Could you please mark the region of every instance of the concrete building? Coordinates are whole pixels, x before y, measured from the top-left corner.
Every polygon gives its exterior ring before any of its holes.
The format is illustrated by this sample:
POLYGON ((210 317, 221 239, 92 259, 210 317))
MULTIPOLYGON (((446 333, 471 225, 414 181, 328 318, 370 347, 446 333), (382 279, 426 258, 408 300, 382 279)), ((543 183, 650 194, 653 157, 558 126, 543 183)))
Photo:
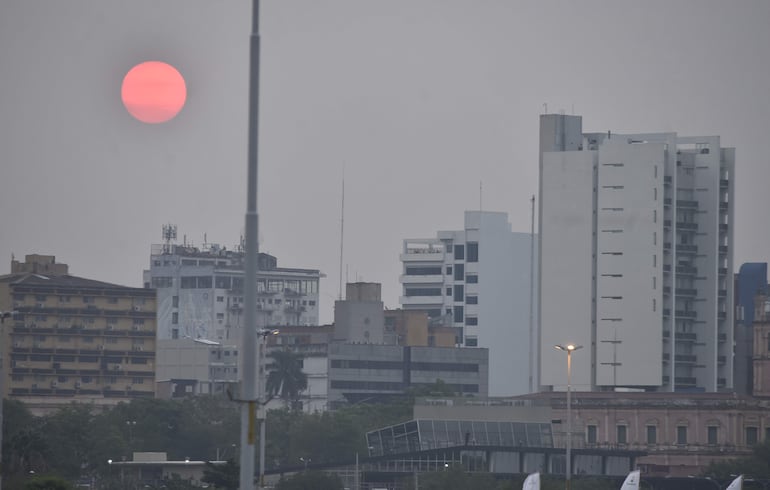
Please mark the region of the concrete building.
MULTIPOLYGON (((752 346, 753 350, 752 354, 752 394, 757 397, 768 398, 770 395, 770 292, 766 291, 755 296, 754 305, 754 310, 752 316, 752 323, 753 339, 752 346)), ((766 435, 770 436, 770 426, 766 435)))
POLYGON ((579 390, 610 390, 621 387, 666 391, 725 391, 733 388, 733 256, 734 148, 721 148, 718 136, 681 137, 674 133, 644 134, 582 133, 582 117, 552 114, 540 116, 540 259, 539 266, 540 288, 540 386, 564 390, 566 379, 566 357, 552 347, 556 344, 574 343, 585 347, 572 356, 572 382, 579 390))
POLYGON ((488 397, 488 350, 483 348, 472 349, 390 346, 386 345, 333 343, 329 345, 329 408, 333 409, 346 405, 403 396, 404 392, 411 387, 431 386, 440 379, 455 392, 467 396, 488 397))
POLYGON ((753 377, 754 361, 756 354, 754 348, 755 324, 754 325, 756 305, 754 300, 759 296, 766 295, 768 291, 767 268, 767 263, 743 263, 735 277, 735 347, 734 370, 734 392, 742 394, 753 394, 753 377))
POLYGON ((400 279, 403 290, 400 303, 404 310, 423 310, 433 320, 444 318, 456 331, 456 345, 467 347, 481 347, 489 349, 489 390, 492 395, 509 395, 533 392, 534 363, 533 359, 536 318, 536 312, 532 308, 537 291, 532 282, 533 237, 528 233, 513 233, 506 212, 466 211, 463 230, 454 231, 439 231, 436 238, 404 240, 401 260, 403 269, 400 279))
POLYGON ((221 343, 203 339, 158 339, 156 376, 157 382, 157 397, 162 398, 170 398, 206 394, 223 394, 238 383, 238 349, 233 345, 225 345, 221 343))
POLYGON ((346 296, 344 300, 335 301, 334 314, 334 340, 355 343, 367 343, 382 344, 384 340, 384 305, 381 299, 381 285, 377 283, 346 283, 346 296))
POLYGON ((15 311, 14 316, 4 319, 2 333, 2 351, 4 362, 2 374, 3 396, 23 401, 37 415, 76 401, 104 405, 112 405, 138 397, 153 397, 155 393, 156 310, 155 290, 126 287, 69 275, 66 264, 56 264, 54 256, 28 255, 24 264, 13 260, 10 274, 0 277, 0 311, 15 311))
MULTIPOLYGON (((174 339, 185 338, 202 339, 236 345, 240 343, 243 318, 243 275, 245 255, 242 249, 230 250, 215 244, 206 244, 199 248, 188 245, 176 245, 167 240, 166 244, 152 246, 150 268, 143 273, 145 286, 157 289, 158 315, 158 339, 174 339)), ((259 256, 259 271, 257 283, 258 305, 264 325, 314 325, 318 323, 319 310, 318 299, 321 274, 318 270, 277 267, 277 258, 262 252, 259 256)))

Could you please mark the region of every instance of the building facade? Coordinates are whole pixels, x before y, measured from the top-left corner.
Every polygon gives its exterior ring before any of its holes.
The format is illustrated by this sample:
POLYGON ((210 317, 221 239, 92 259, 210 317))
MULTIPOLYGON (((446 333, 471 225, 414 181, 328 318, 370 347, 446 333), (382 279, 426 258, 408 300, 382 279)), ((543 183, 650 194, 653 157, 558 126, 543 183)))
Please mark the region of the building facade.
POLYGON ((572 384, 582 390, 610 390, 619 387, 667 391, 725 391, 733 388, 733 216, 734 148, 721 148, 719 136, 681 137, 674 133, 644 134, 582 133, 582 117, 552 114, 540 116, 540 195, 539 218, 540 239, 540 342, 539 384, 545 388, 564 389, 566 382, 566 358, 552 346, 571 342, 585 347, 572 356, 572 384))
POLYGON ((430 386, 441 380, 453 391, 464 396, 488 397, 488 350, 483 348, 470 349, 460 348, 418 347, 361 344, 331 343, 329 347, 328 357, 329 367, 329 408, 334 409, 347 405, 403 396, 408 389, 430 386))
POLYGON ((126 287, 69 275, 65 264, 56 264, 53 256, 29 255, 23 265, 14 261, 10 274, 0 277, 0 310, 16 312, 3 322, 2 340, 3 358, 8 360, 2 372, 4 396, 24 401, 35 413, 43 413, 74 401, 87 402, 99 405, 112 405, 137 397, 155 397, 156 307, 154 290, 126 287))
POLYGON ((533 391, 535 339, 536 312, 533 308, 537 293, 532 272, 532 257, 536 255, 532 234, 512 232, 506 212, 466 211, 464 229, 456 231, 439 231, 436 238, 404 240, 401 256, 402 268, 400 305, 405 310, 424 310, 433 321, 443 321, 456 329, 456 344, 465 347, 481 347, 489 349, 489 392, 495 396, 527 393, 533 391))
MULTIPOLYGON (((191 246, 167 243, 152 246, 150 269, 144 272, 144 286, 157 289, 158 317, 158 339, 193 338, 238 345, 242 336, 245 253, 241 250, 231 251, 214 244, 208 244, 200 248, 191 246)), ((257 285, 257 305, 260 311, 260 321, 265 325, 317 325, 319 314, 318 296, 321 274, 319 270, 278 267, 276 258, 260 252, 257 285)))
POLYGON ((767 263, 743 263, 735 277, 735 347, 734 370, 734 389, 737 394, 753 394, 753 368, 756 355, 754 348, 755 324, 755 312, 758 306, 755 301, 759 294, 761 301, 768 291, 767 270, 767 263))

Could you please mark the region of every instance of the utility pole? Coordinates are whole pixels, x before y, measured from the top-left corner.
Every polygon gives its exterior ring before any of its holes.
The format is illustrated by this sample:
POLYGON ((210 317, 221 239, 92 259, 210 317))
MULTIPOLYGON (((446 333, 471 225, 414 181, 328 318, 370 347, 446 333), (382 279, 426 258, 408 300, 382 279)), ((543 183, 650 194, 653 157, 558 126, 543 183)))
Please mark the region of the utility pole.
POLYGON ((254 490, 254 473, 257 410, 258 406, 256 379, 259 364, 257 344, 257 314, 256 289, 258 266, 258 215, 257 210, 258 154, 259 78, 260 52, 259 19, 259 0, 252 0, 252 30, 250 38, 249 79, 248 143, 247 162, 247 208, 245 218, 245 266, 244 289, 244 321, 241 350, 242 367, 241 396, 243 400, 241 408, 240 466, 239 485, 240 490, 254 490))

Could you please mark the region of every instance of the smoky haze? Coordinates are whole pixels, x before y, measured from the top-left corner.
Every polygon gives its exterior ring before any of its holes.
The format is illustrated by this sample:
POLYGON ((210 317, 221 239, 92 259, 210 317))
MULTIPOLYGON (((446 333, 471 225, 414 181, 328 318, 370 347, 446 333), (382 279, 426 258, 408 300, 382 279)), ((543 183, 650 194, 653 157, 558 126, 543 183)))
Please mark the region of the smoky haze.
MULTIPOLYGON (((321 283, 322 321, 329 321, 338 289, 341 182, 344 168, 346 191, 344 276, 348 279, 381 282, 386 307, 398 307, 401 242, 403 238, 433 236, 437 230, 462 228, 464 209, 508 211, 514 231, 530 230, 530 196, 537 191, 538 116, 544 111, 581 114, 585 131, 677 132, 683 135, 720 134, 722 146, 736 146, 736 263, 769 260, 770 227, 760 225, 770 200, 765 189, 770 176, 764 144, 770 123, 770 29, 770 3, 763 1, 513 1, 393 0, 386 2, 351 0, 266 0, 261 3, 262 35, 259 208, 261 250, 276 255, 281 266, 321 269, 327 276, 321 283)), ((161 226, 171 221, 195 245, 207 240, 232 247, 244 230, 248 62, 251 1, 194 0, 36 0, 9 0, 0 5, 0 273, 9 271, 10 254, 47 253, 68 264, 72 274, 139 287, 143 268, 148 268, 150 244, 161 242, 161 226), (131 67, 144 60, 161 60, 176 66, 188 82, 188 101, 178 117, 165 125, 147 125, 130 118, 120 102, 120 80, 131 67)))

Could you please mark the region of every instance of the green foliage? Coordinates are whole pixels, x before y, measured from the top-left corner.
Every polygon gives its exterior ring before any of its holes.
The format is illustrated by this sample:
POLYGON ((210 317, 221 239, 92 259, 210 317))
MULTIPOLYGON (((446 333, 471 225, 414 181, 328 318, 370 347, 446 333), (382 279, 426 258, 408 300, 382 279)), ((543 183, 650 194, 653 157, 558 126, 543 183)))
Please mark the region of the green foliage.
POLYGON ((307 388, 307 375, 302 371, 301 362, 302 358, 293 352, 288 350, 283 350, 279 351, 273 351, 269 355, 272 359, 271 363, 267 365, 268 371, 266 383, 266 390, 269 395, 274 396, 278 396, 283 400, 286 407, 293 406, 298 399, 299 394, 307 388))
POLYGON ((274 489, 279 490, 343 490, 343 484, 337 475, 332 475, 321 472, 303 472, 286 479, 281 479, 274 489))
POLYGON ((207 461, 202 480, 204 482, 213 485, 215 489, 232 490, 237 490, 239 487, 239 473, 240 469, 238 464, 233 460, 228 460, 225 465, 214 465, 207 461))
POLYGON ((34 477, 28 480, 24 485, 23 490, 73 490, 74 486, 68 481, 62 478, 53 476, 42 476, 40 477, 34 477))
POLYGON ((733 479, 735 475, 741 474, 748 475, 755 479, 770 479, 770 442, 766 441, 753 447, 751 455, 726 461, 716 462, 711 462, 702 475, 721 481, 729 481, 733 479))

